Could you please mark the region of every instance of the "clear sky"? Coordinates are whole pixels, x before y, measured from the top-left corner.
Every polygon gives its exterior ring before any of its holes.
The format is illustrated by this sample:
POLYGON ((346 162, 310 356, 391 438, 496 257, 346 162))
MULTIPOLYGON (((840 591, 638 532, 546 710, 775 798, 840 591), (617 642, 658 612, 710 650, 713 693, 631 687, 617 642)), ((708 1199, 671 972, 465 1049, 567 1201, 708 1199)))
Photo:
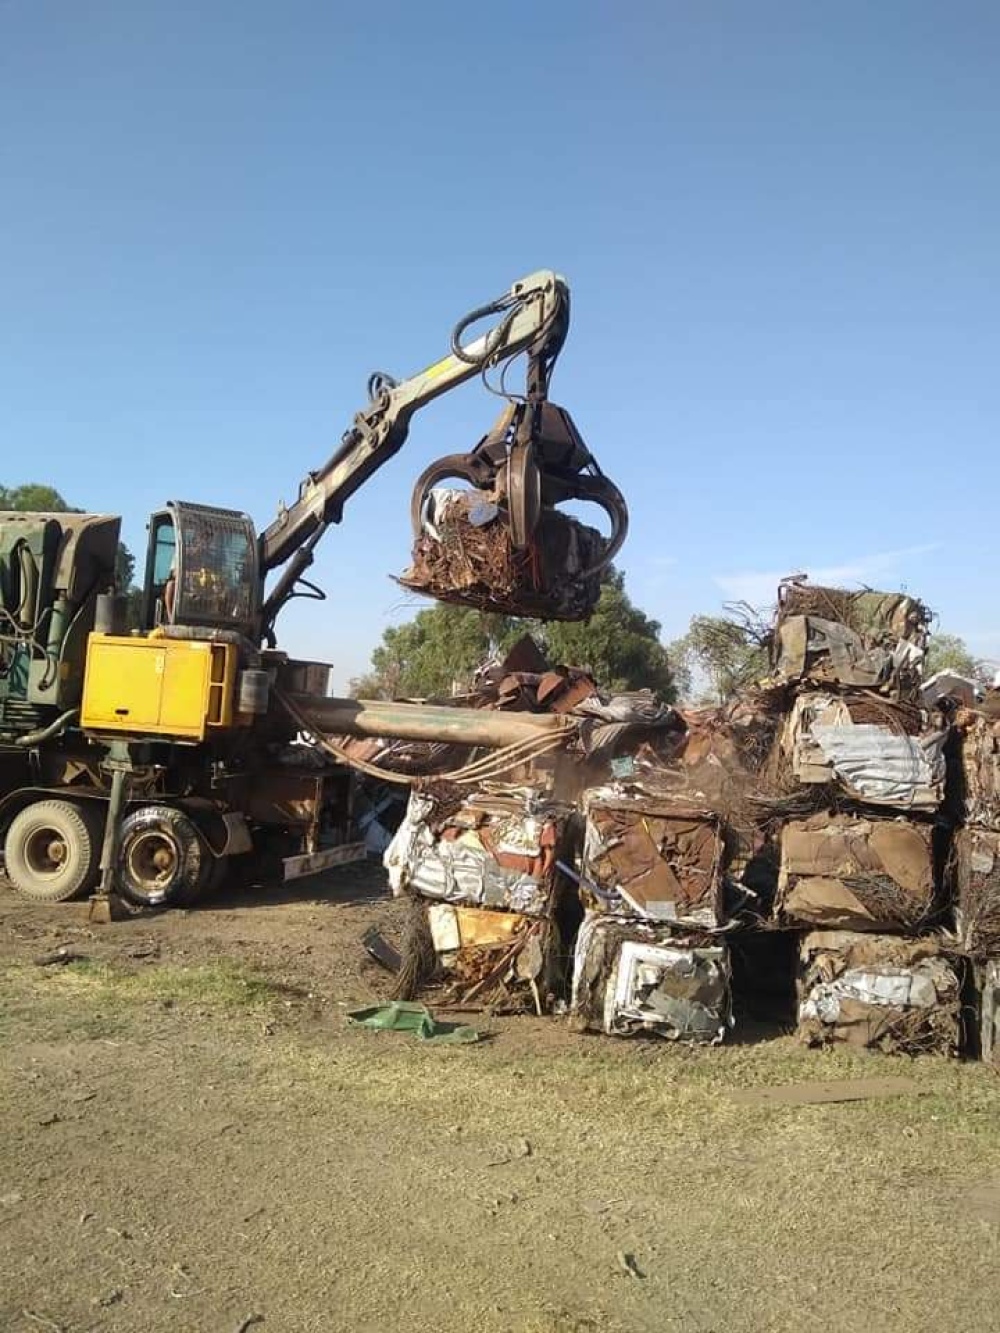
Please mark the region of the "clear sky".
MULTIPOLYGON (((573 324, 552 388, 631 505, 632 532, 620 558, 632 597, 673 636, 728 597, 768 601, 778 575, 805 568, 819 578, 910 588, 985 657, 1000 658, 996 560, 1000 507, 1000 9, 993 3, 866 0, 691 4, 637 0, 507 0, 502 4, 341 3, 327 0, 0 0, 0 483, 52 482, 77 506, 122 513, 126 541, 141 549, 146 515, 169 497, 244 507, 262 527, 330 452, 362 401, 370 369, 409 374, 444 353, 453 320, 539 266, 564 271, 573 287, 573 324)), ((385 626, 414 612, 388 576, 407 564, 409 487, 432 457, 472 446, 494 418, 498 403, 473 382, 416 418, 408 445, 351 502, 314 568, 329 602, 294 604, 278 627, 289 650, 334 661, 339 685, 362 668, 385 626)))

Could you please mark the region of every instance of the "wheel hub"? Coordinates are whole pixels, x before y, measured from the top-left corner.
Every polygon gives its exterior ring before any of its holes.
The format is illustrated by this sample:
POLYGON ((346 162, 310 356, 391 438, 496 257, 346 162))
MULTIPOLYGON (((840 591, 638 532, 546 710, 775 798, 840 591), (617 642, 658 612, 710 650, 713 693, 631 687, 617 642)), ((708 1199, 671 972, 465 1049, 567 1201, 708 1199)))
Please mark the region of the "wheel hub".
POLYGON ((124 853, 129 871, 136 882, 146 886, 158 886, 169 882, 177 866, 177 849, 169 838, 159 831, 142 832, 132 840, 124 853))
POLYGON ((56 874, 66 861, 68 849, 64 840, 56 829, 44 828, 34 833, 26 842, 24 850, 25 859, 32 872, 37 875, 43 876, 56 874))

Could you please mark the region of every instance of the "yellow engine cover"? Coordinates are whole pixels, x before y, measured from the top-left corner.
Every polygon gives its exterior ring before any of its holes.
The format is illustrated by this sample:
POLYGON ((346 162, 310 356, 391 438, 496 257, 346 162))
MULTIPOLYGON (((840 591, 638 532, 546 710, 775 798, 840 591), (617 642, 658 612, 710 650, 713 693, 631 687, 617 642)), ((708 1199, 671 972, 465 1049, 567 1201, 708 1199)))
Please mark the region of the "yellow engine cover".
POLYGON ((210 729, 233 727, 237 652, 235 645, 176 639, 121 637, 97 634, 89 636, 80 726, 92 732, 168 737, 196 741, 203 740, 210 729))

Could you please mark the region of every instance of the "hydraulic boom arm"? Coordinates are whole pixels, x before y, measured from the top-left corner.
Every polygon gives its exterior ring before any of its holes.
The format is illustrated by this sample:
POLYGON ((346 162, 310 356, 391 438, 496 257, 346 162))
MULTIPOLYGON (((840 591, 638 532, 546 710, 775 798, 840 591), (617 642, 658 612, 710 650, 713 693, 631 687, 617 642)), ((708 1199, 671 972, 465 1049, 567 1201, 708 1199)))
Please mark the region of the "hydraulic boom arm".
POLYGON ((288 509, 283 506, 260 540, 260 567, 262 575, 288 563, 264 604, 264 623, 268 626, 294 591, 295 584, 312 562, 314 548, 329 525, 340 521, 346 500, 404 445, 412 416, 431 401, 468 380, 525 352, 529 353, 528 396, 544 397, 553 365, 567 333, 569 320, 569 289, 563 277, 544 269, 516 282, 503 297, 471 312, 453 330, 451 353, 401 384, 384 374, 374 374, 369 381, 370 402, 356 416, 335 454, 317 471, 309 473, 300 485, 298 498, 288 509), (501 318, 486 334, 463 346, 462 335, 471 324, 495 314, 501 318))

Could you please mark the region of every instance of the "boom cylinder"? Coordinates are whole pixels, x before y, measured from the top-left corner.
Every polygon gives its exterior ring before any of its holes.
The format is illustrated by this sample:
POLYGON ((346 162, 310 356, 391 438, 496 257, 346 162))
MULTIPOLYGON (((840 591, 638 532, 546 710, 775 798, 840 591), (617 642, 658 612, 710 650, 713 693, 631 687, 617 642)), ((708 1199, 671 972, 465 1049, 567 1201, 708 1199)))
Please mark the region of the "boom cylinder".
POLYGON ((294 693, 290 700, 318 731, 330 735, 366 736, 501 748, 520 742, 575 731, 575 725, 565 716, 552 714, 508 713, 499 711, 377 700, 359 700, 294 693))

